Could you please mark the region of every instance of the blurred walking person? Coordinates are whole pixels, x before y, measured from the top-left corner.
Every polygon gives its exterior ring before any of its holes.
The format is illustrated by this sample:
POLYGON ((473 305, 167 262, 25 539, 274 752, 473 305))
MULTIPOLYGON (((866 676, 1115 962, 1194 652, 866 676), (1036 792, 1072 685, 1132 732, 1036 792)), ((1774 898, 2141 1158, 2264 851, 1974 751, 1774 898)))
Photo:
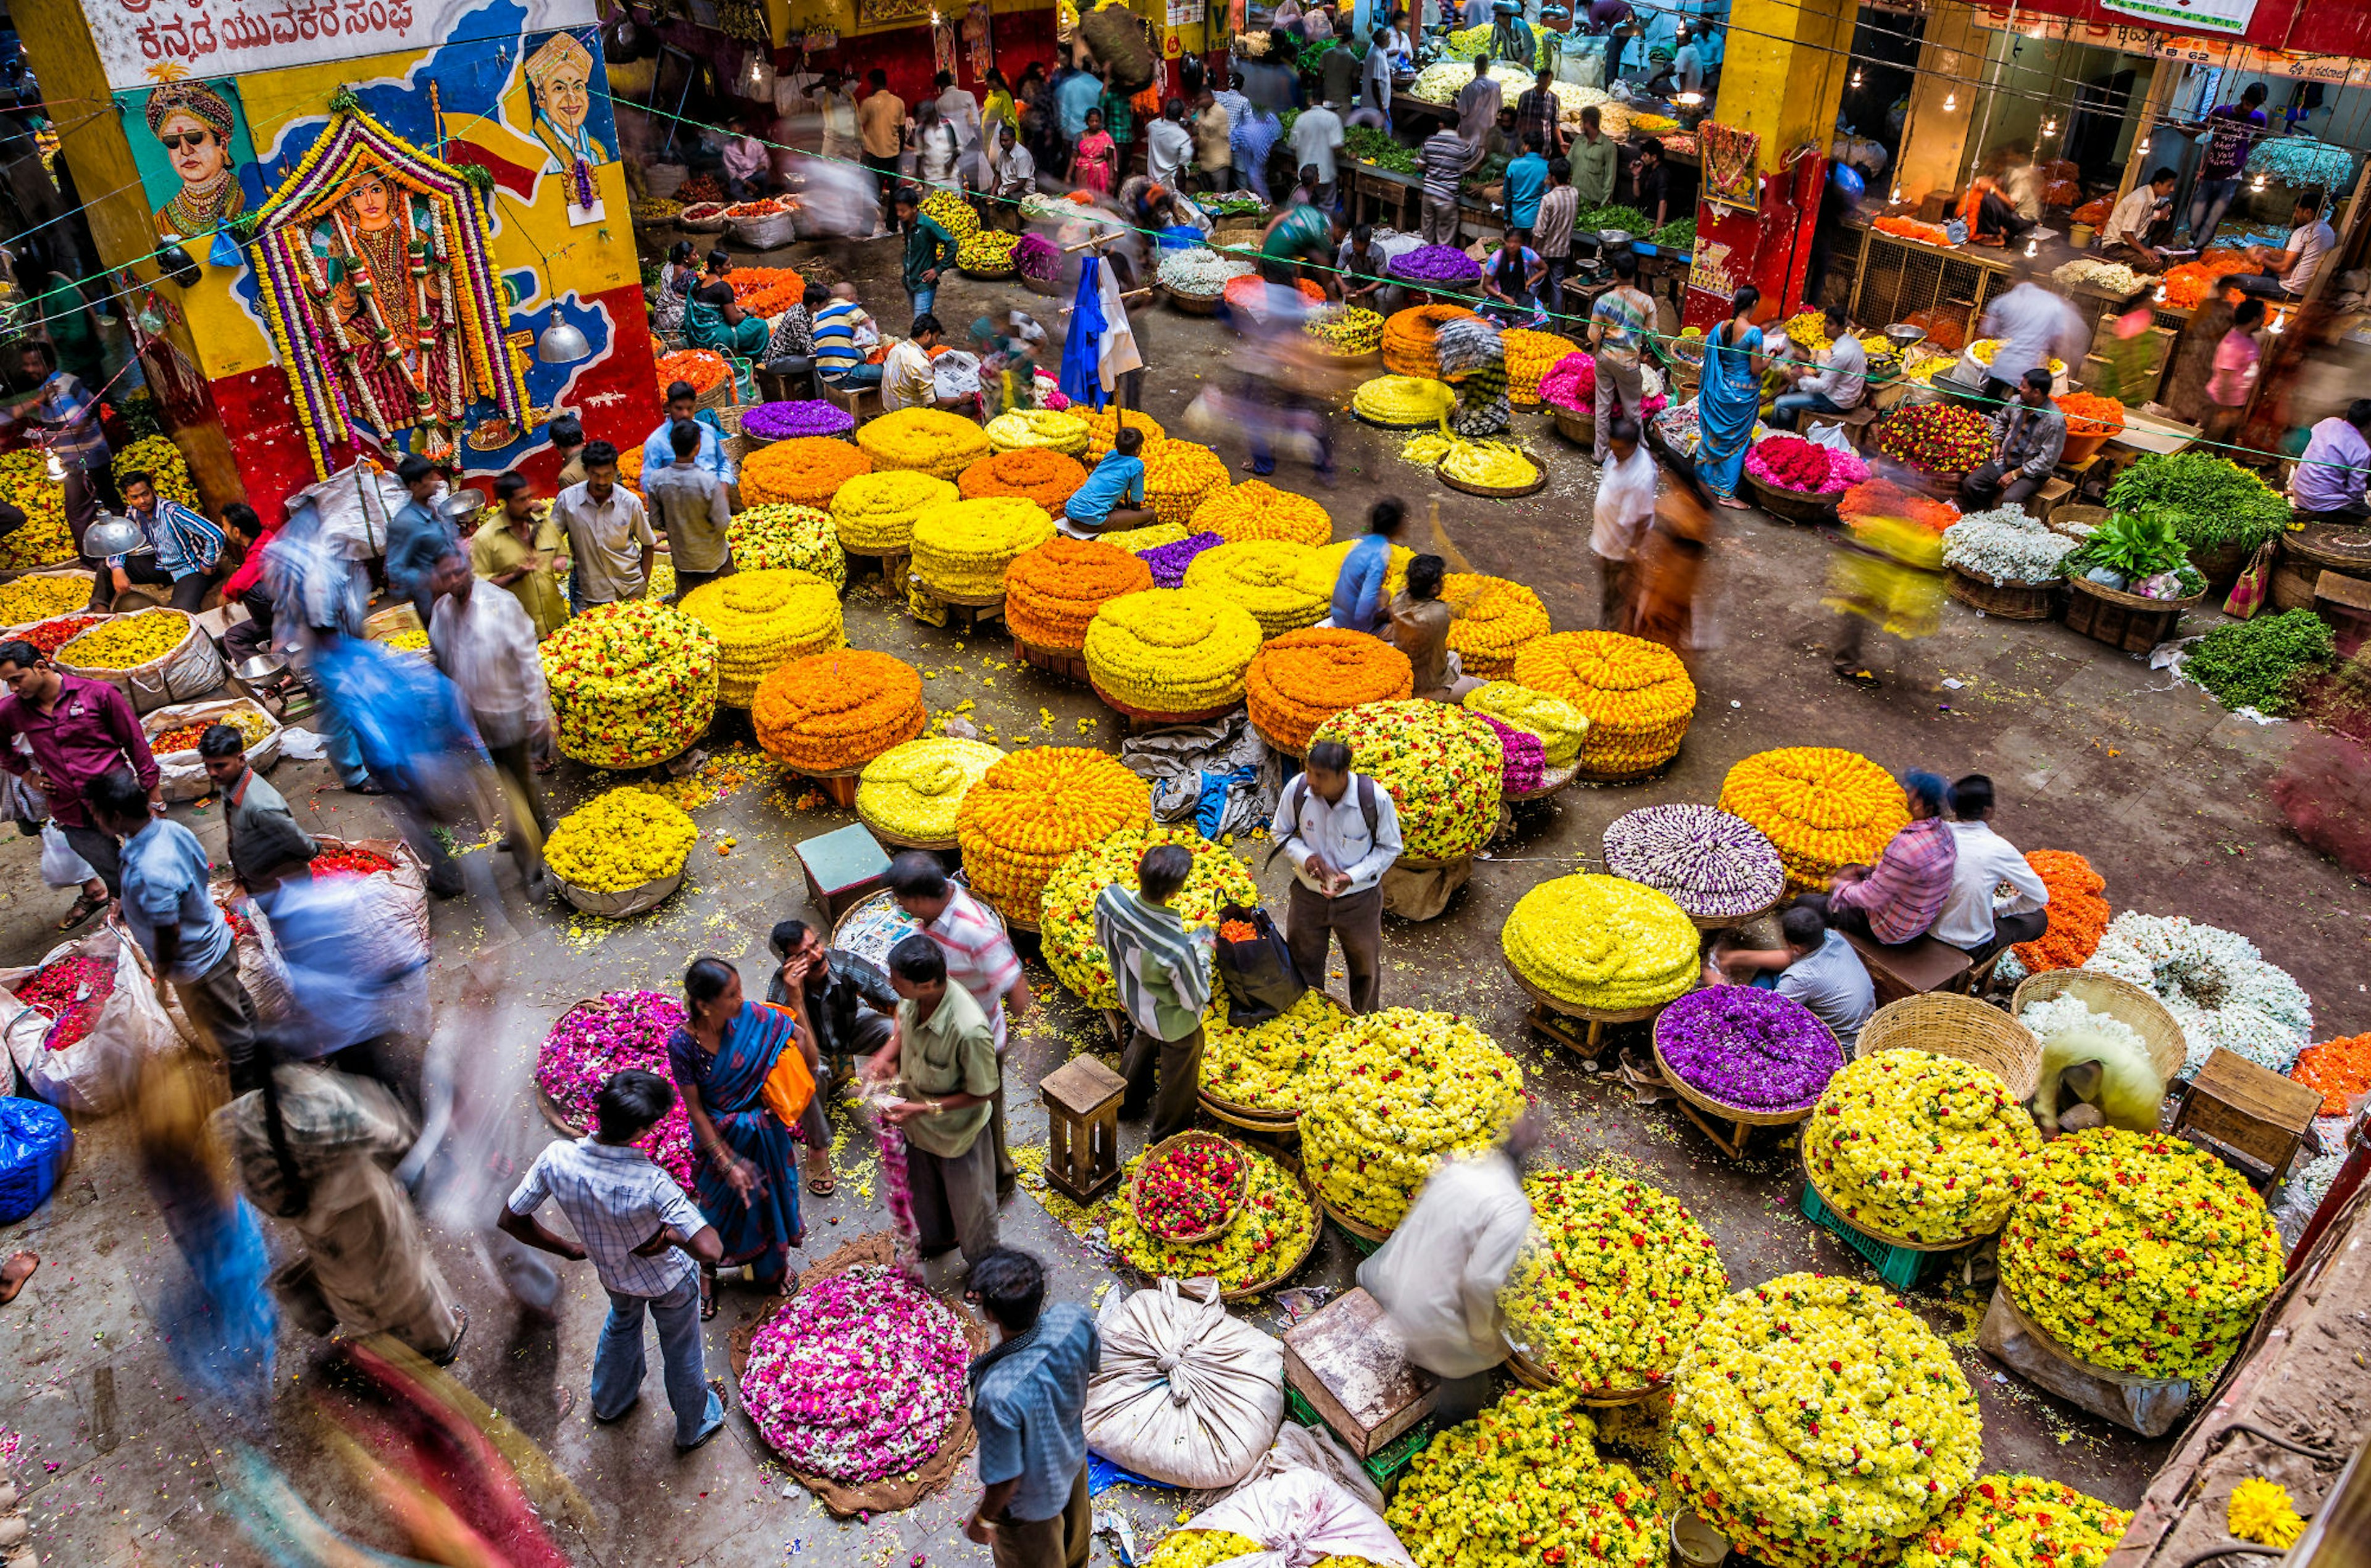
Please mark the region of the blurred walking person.
POLYGON ((1691 481, 1682 478, 1655 503, 1654 516, 1637 554, 1625 632, 1663 645, 1691 663, 1698 645, 1694 616, 1714 530, 1709 501, 1691 481))
POLYGON ((506 841, 524 885, 533 892, 541 880, 541 844, 553 821, 537 782, 532 758, 539 736, 548 735, 552 719, 535 626, 517 599, 507 594, 480 592, 468 558, 457 552, 439 564, 434 579, 437 598, 429 637, 437 664, 458 689, 488 754, 502 799, 506 841))

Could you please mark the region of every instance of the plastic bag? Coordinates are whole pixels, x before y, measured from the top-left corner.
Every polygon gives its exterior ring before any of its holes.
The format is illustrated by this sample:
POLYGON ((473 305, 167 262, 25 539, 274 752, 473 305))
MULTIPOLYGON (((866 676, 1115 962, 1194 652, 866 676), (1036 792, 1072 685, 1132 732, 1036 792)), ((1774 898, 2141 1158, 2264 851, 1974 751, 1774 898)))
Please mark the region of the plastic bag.
POLYGON ((42 844, 41 876, 46 885, 54 888, 80 887, 89 882, 97 873, 74 848, 61 828, 52 822, 43 824, 40 836, 42 844))
POLYGON ((1227 1313, 1214 1281, 1197 1281, 1198 1296, 1183 1294, 1176 1280, 1163 1278, 1157 1286, 1106 1305, 1100 1320, 1101 1368, 1089 1384, 1081 1420, 1092 1449, 1156 1482, 1203 1490, 1231 1485, 1253 1468, 1276 1437, 1284 1412, 1281 1341, 1227 1313))
POLYGON ((2041 1388, 2110 1422, 2151 1437, 2163 1435, 2179 1424, 2194 1388, 2190 1379, 2148 1378, 2094 1366, 2076 1359, 2013 1306, 2004 1287, 1997 1285, 1979 1330, 1978 1345, 1984 1352, 2041 1388))
POLYGON ((1216 940, 1216 954, 1220 977, 1228 996, 1230 1027, 1240 1029, 1273 1019, 1297 1003, 1310 986, 1297 969, 1285 939, 1266 911, 1230 904, 1220 910, 1221 922, 1242 921, 1255 928, 1256 934, 1252 939, 1232 940, 1220 935, 1216 940))
POLYGON ((1390 1568, 1415 1568, 1410 1555, 1382 1518, 1357 1498, 1314 1470, 1296 1469, 1244 1487, 1194 1517, 1187 1528, 1198 1530, 1225 1530, 1261 1542, 1270 1550, 1231 1560, 1233 1568, 1305 1568, 1328 1556, 1350 1556, 1390 1568))
POLYGON ((181 1040, 159 1002, 156 988, 135 946, 120 926, 107 925, 87 936, 52 948, 36 966, 0 970, 0 1027, 17 1068, 35 1096, 69 1113, 105 1114, 126 1102, 148 1057, 180 1048, 181 1040), (52 1015, 17 1001, 15 988, 52 963, 74 957, 94 958, 112 965, 116 981, 86 1037, 60 1051, 47 1048, 52 1015))

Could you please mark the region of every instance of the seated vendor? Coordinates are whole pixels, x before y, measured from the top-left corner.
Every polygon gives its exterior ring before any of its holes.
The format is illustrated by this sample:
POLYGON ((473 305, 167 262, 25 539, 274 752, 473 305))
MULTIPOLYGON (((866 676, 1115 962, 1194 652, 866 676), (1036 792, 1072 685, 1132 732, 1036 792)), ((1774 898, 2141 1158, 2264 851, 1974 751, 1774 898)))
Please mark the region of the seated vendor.
POLYGON ((1385 302, 1387 259, 1373 243, 1373 225, 1363 223, 1357 225, 1337 249, 1335 265, 1344 305, 1387 313, 1390 307, 1385 302))
POLYGON ((1840 304, 1829 304, 1822 312, 1825 329, 1833 341, 1819 356, 1817 367, 1793 366, 1785 368, 1793 388, 1777 396, 1768 423, 1794 431, 1802 413, 1843 414, 1859 406, 1865 398, 1868 354, 1858 338, 1850 329, 1847 310, 1840 304))
POLYGON ((1940 776, 1915 770, 1902 777, 1912 820, 1890 840, 1875 866, 1845 865, 1831 879, 1823 905, 1830 926, 1890 945, 1908 943, 1929 932, 1951 890, 1957 856, 1956 840, 1943 816, 1949 789, 1940 776))
POLYGON ((2290 481, 2289 494, 2296 514, 2302 519, 2330 522, 2359 522, 2371 509, 2365 499, 2366 470, 2371 467, 2371 398, 2353 400, 2342 415, 2323 419, 2311 427, 2308 442, 2290 481))
POLYGON ((1799 900, 1780 916, 1781 948, 1763 950, 1744 948, 1739 932, 1732 930, 1717 939, 1704 977, 1711 985, 1747 985, 1775 991, 1800 1003, 1830 1028, 1847 1053, 1853 1049, 1858 1032, 1876 1009, 1874 985, 1865 965, 1844 935, 1829 928, 1812 900, 1799 900))
POLYGON ((729 357, 755 357, 764 352, 772 329, 765 317, 744 311, 727 277, 733 268, 730 254, 719 247, 709 253, 704 276, 687 300, 682 326, 687 347, 712 351, 729 357))
POLYGON ((2014 396, 1992 416, 1995 457, 1965 474, 1957 501, 1963 514, 2029 500, 2049 480, 2064 449, 2066 419, 2050 396, 2053 379, 2047 366, 2035 366, 2025 371, 2014 396))
POLYGON ((1387 590, 1394 538, 1405 525, 1405 507, 1398 499, 1387 497, 1375 502, 1371 509, 1368 532, 1350 548, 1340 566, 1331 602, 1330 624, 1336 628, 1387 635, 1390 596, 1387 590))
POLYGON ((2079 1025, 2053 1032, 2043 1043, 2041 1074, 2031 1109, 2036 1124, 2046 1138, 2103 1124, 2132 1132, 2154 1133, 2159 1126, 2166 1085, 2145 1044, 2130 1031, 2079 1025))
POLYGON ((1972 773, 1952 784, 1950 794, 1955 857, 1951 886, 1931 931, 1937 940, 1961 949, 1979 964, 2002 947, 2041 940, 2049 928, 2049 887, 2013 845, 1992 830, 1989 820, 1995 806, 1994 784, 1988 776, 1972 773), (2010 896, 1998 896, 2005 887, 2010 896))
POLYGON ((1408 565, 1405 589, 1391 600, 1384 637, 1409 660, 1414 674, 1413 697, 1443 703, 1457 703, 1485 682, 1463 674, 1459 655, 1448 649, 1449 634, 1457 612, 1440 598, 1446 563, 1438 554, 1417 555, 1408 565))
POLYGON ((2137 186, 2116 203, 2099 236, 2099 252, 2109 260, 2123 262, 2136 271, 2153 273, 2164 271, 2167 263, 2161 253, 2145 242, 2160 225, 2170 225, 2172 195, 2179 178, 2175 169, 2160 167, 2145 186, 2137 186))
POLYGON ((2035 225, 2034 222, 2019 216, 2011 198, 1992 175, 1980 175, 1972 181, 1957 213, 1958 217, 1966 224, 1971 240, 1979 245, 2004 246, 2020 239, 2035 225))
POLYGON ((1116 434, 1113 451, 1105 455, 1067 501, 1058 525, 1061 532, 1075 537, 1092 537, 1104 531, 1144 526, 1157 520, 1154 513, 1143 503, 1145 467, 1139 455, 1144 437, 1140 428, 1124 424, 1116 434))
POLYGON ((969 395, 942 396, 932 363, 943 339, 943 329, 935 315, 925 312, 913 318, 908 338, 892 346, 884 359, 880 386, 885 413, 908 408, 934 409, 954 412, 971 412, 977 398, 969 395))

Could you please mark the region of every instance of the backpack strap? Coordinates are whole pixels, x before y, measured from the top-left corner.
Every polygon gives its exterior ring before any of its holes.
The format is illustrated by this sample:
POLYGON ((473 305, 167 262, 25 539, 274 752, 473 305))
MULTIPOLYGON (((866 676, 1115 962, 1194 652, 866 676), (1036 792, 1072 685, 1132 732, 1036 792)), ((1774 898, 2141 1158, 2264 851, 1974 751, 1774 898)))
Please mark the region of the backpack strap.
POLYGON ((1378 832, 1379 810, 1376 796, 1376 783, 1371 776, 1353 774, 1354 781, 1371 847, 1378 832))

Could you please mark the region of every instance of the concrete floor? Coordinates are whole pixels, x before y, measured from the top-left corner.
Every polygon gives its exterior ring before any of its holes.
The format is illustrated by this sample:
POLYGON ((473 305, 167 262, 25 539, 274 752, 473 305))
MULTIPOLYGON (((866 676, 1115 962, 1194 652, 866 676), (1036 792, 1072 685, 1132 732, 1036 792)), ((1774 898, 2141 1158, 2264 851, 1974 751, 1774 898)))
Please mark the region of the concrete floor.
MULTIPOLYGON (((1385 999, 1473 1015, 1525 1065, 1551 1113, 1550 1160, 1607 1162, 1679 1193, 1713 1233, 1738 1286, 1798 1269, 1859 1273, 1859 1260, 1798 1216, 1791 1153, 1731 1163, 1669 1106, 1644 1108, 1524 1028, 1524 1002, 1500 964, 1496 933, 1516 896, 1538 881, 1594 861, 1604 824, 1639 804, 1714 798, 1726 769, 1750 752, 1793 743, 1852 746, 1893 767, 1989 771, 2001 786, 2001 830, 2020 847, 2079 848, 2101 870, 2114 906, 2188 915, 2251 934, 2315 995, 2317 1038, 2371 1028, 2365 986, 2365 891, 2290 837, 2263 792, 2291 733, 2232 719, 2200 693, 2053 625, 2007 624, 1951 605, 1940 634, 1901 653, 1879 691, 1849 688, 1828 674, 1819 596, 1829 541, 1753 514, 1724 513, 1695 723, 1675 767, 1636 789, 1572 791, 1527 817, 1438 921, 1388 925, 1385 999)), ((968 1476, 905 1514, 836 1522, 789 1480, 737 1411, 723 1439, 677 1458, 658 1389, 616 1426, 594 1426, 582 1396, 604 1303, 588 1266, 566 1267, 557 1324, 523 1316, 490 1271, 480 1229, 548 1132, 525 1090, 538 1042, 573 1000, 625 986, 673 988, 690 955, 721 953, 759 983, 767 928, 806 908, 792 845, 847 822, 842 813, 801 809, 762 780, 694 812, 705 834, 682 892, 653 916, 615 927, 524 900, 506 859, 468 855, 469 894, 437 908, 437 1054, 459 1077, 460 1125, 422 1189, 442 1262, 473 1316, 456 1376, 546 1451, 584 1500, 554 1531, 573 1561, 590 1565, 890 1563, 902 1557, 985 1562, 958 1531, 977 1488, 968 1476)), ((232 1432, 191 1404, 151 1326, 158 1295, 180 1265, 111 1124, 97 1124, 56 1203, 0 1239, 46 1259, 20 1300, 0 1314, 0 1345, 21 1372, 0 1409, 44 1562, 78 1565, 265 1562, 228 1516, 232 1432)), ((1339 421, 1341 480, 1324 498, 1347 537, 1382 493, 1428 504, 1475 567, 1532 582, 1562 629, 1594 625, 1595 585, 1585 556, 1593 470, 1574 450, 1523 419, 1554 469, 1549 490, 1522 502, 1485 503, 1447 491, 1397 458, 1396 439, 1339 421)), ((1001 738, 1116 746, 1117 725, 1091 696, 1015 665, 1007 644, 918 626, 861 583, 847 612, 851 642, 897 652, 928 671, 934 709, 973 701, 972 718, 1001 738)), ((1999 1375, 1972 1347, 1977 1308, 1923 1296, 1919 1307, 1953 1342, 1984 1407, 1987 1468, 2048 1474, 2129 1505, 2164 1453, 1999 1375)), ((404 1540, 303 1422, 319 1343, 284 1328, 279 1410, 260 1450, 312 1506, 359 1539, 399 1551, 404 1540)), ((1233 341, 1215 321, 1140 314, 1153 414, 1175 416, 1233 341)), ((0 961, 36 960, 67 896, 40 886, 32 840, 0 846, 0 961)), ((809 1203, 809 1260, 885 1223, 861 1128, 842 1142, 839 1194, 809 1203)), ((1087 1301, 1117 1275, 1024 1193, 1004 1208, 1004 1237, 1054 1260, 1061 1297, 1087 1301)), ((1032 962, 1033 986, 1051 1006, 1018 1038, 1013 1064, 1023 1084, 1102 1040, 1102 1026, 1032 962)), ((281 764, 273 780, 321 829, 358 836, 383 827, 378 803, 337 790, 318 765, 281 764)), ((939 313, 956 324, 1024 302, 1010 287, 955 280, 943 293, 939 313)), ((1147 1548, 1184 1505, 1177 1494, 1125 1488, 1111 1493, 1147 1548)), ((760 1298, 731 1288, 707 1339, 714 1372, 760 1298)), ((1330 1230, 1296 1284, 1342 1286, 1357 1257, 1330 1230)), ((1014 1144, 1043 1145, 1043 1113, 1031 1093, 1013 1094, 1014 1144)), ((573 806, 606 782, 570 765, 555 784, 555 805, 573 806)), ((894 298, 885 249, 862 259, 871 298, 894 298)), ((219 848, 218 813, 203 805, 176 811, 219 848)))

